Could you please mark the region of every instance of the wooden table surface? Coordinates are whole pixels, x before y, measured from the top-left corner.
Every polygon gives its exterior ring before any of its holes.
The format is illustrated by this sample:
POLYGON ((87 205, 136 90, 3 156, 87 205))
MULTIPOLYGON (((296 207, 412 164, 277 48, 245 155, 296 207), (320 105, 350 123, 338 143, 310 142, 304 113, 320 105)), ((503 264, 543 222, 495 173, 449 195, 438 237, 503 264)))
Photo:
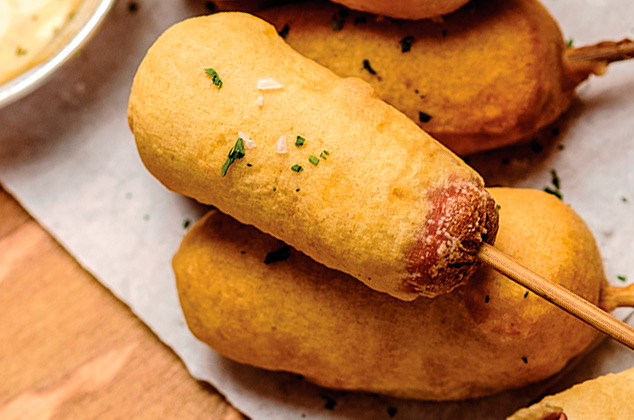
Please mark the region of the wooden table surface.
POLYGON ((0 187, 0 420, 24 419, 35 420, 80 419, 241 419, 245 418, 226 402, 213 388, 190 377, 180 359, 153 334, 129 309, 88 273, 0 187))

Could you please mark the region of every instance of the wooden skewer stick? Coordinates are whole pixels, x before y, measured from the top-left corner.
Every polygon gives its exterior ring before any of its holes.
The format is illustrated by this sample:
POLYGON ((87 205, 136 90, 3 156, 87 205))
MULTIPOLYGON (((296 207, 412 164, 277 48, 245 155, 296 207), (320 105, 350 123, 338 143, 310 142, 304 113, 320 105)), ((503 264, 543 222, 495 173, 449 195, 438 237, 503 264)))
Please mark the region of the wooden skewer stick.
POLYGON ((618 42, 606 41, 587 46, 569 49, 566 53, 566 59, 572 62, 597 62, 612 63, 610 62, 625 60, 634 58, 634 41, 627 39, 618 42))
POLYGON ((510 257, 491 245, 484 243, 480 248, 477 258, 485 264, 500 272, 519 284, 527 288, 536 294, 556 305, 602 332, 634 350, 634 329, 586 300, 580 297, 561 286, 543 278, 520 264, 510 257))

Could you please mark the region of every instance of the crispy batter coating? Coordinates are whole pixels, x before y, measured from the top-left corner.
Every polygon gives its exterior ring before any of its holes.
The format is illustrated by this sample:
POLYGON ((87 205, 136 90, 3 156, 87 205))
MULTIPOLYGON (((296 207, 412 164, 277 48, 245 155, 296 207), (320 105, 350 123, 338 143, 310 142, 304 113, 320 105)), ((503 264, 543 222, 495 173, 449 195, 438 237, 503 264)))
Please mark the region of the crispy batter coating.
POLYGON ((370 86, 357 78, 342 79, 288 47, 270 24, 245 13, 220 13, 181 22, 166 31, 151 47, 134 80, 129 105, 129 120, 141 157, 150 172, 172 190, 214 206, 241 221, 281 239, 325 265, 348 273, 371 287, 406 300, 447 292, 465 281, 475 271, 475 256, 482 241, 493 241, 497 227, 497 211, 479 175, 394 108, 379 100, 370 86), (244 151, 239 151, 238 136, 247 138, 244 151), (295 146, 298 136, 305 140, 301 146, 295 146), (269 90, 258 89, 259 84, 274 88, 269 90), (220 172, 225 164, 226 176, 220 172))
POLYGON ((468 2, 468 0, 392 0, 388 1, 382 0, 333 0, 336 2, 344 5, 352 9, 395 18, 414 20, 435 17, 451 13, 468 2))
POLYGON ((560 393, 546 397, 541 401, 529 407, 520 410, 508 418, 508 420, 592 420, 603 419, 626 420, 632 418, 634 411, 634 368, 629 369, 615 374, 608 374, 576 385, 560 393))
POLYGON ((564 58, 566 47, 556 22, 537 0, 474 0, 459 11, 438 21, 394 21, 356 12, 349 12, 340 30, 334 31, 331 26, 332 19, 338 12, 338 6, 319 3, 288 5, 264 11, 260 15, 275 24, 279 31, 287 26, 286 41, 299 52, 325 66, 341 76, 359 77, 371 84, 380 97, 406 114, 426 131, 460 155, 507 146, 525 140, 550 123, 568 109, 574 94, 574 88, 592 72, 598 71, 596 64, 571 67, 564 58))
MULTIPOLYGON (((492 270, 480 269, 467 286, 433 299, 420 298, 412 302, 404 302, 373 291, 343 273, 328 269, 292 249, 276 253, 275 263, 267 255, 284 247, 282 243, 213 210, 188 233, 173 260, 180 300, 189 327, 197 337, 225 356, 240 362, 268 369, 300 373, 313 382, 331 388, 366 391, 427 400, 453 400, 483 396, 543 379, 557 372, 574 356, 583 350, 596 335, 595 330, 492 270)), ((592 302, 597 302, 604 281, 601 259, 592 234, 571 208, 547 193, 533 190, 492 189, 491 193, 501 206, 500 232, 497 247, 542 275, 560 283, 592 302)))

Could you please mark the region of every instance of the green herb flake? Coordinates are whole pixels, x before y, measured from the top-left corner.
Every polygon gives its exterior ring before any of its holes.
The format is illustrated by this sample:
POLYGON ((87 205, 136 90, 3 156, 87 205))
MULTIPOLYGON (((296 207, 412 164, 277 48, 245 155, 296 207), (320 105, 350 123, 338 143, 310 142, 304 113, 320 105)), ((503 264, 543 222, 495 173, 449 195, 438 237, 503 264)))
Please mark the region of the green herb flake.
POLYGON ((523 296, 524 300, 525 299, 528 297, 529 293, 529 291, 526 291, 524 295, 523 296))
POLYGON ((558 190, 561 188, 560 178, 559 177, 556 171, 557 170, 552 169, 551 172, 552 181, 551 181, 554 187, 558 190))
POLYGON ((296 188, 295 192, 300 192, 300 188, 296 188))
POLYGON ((284 39, 286 38, 290 30, 290 28, 288 24, 285 24, 283 28, 278 32, 279 36, 284 39))
POLYGON ((339 31, 343 29, 345 22, 345 21, 349 14, 349 10, 343 7, 336 13, 334 14, 333 15, 331 19, 331 27, 333 31, 339 31))
POLYGON ((306 139, 301 136, 298 135, 295 142, 295 146, 298 147, 303 146, 306 140, 306 139))
POLYGON ((28 51, 20 46, 19 45, 16 49, 16 55, 19 56, 23 56, 27 54, 28 52, 28 51))
POLYGON ((313 155, 310 155, 308 159, 310 163, 316 166, 317 166, 319 162, 319 158, 313 155))
POLYGON ((558 190, 553 189, 549 187, 547 187, 543 189, 545 192, 551 194, 555 196, 561 200, 563 199, 563 197, 562 193, 558 190))
POLYGON ((320 154, 320 156, 323 160, 327 160, 327 159, 330 154, 327 150, 323 150, 320 154))
POLYGON ((498 204, 496 204, 496 209, 499 211, 501 208, 502 207, 498 204))
POLYGON ((420 111, 419 112, 419 121, 423 123, 428 123, 432 118, 432 116, 424 112, 420 111))
POLYGON ((247 167, 251 167, 254 166, 250 163, 247 163, 246 165, 247 167))
POLYGON ((487 303, 489 303, 490 299, 491 298, 487 295, 488 296, 485 296, 484 302, 487 303))
POLYGON ((521 358, 524 363, 527 364, 528 362, 528 361, 527 357, 523 357, 521 358))
POLYGON ((618 274, 617 279, 623 282, 626 282, 627 281, 627 277, 623 275, 619 275, 618 274))
POLYGON ((277 188, 275 186, 271 189, 274 191, 277 191, 277 188))
POLYGON ((628 201, 627 197, 621 197, 621 200, 623 203, 627 203, 628 201))
POLYGON ((222 87, 223 83, 218 73, 212 68, 205 68, 205 73, 212 78, 212 81, 215 86, 219 89, 222 87))
POLYGON ((297 164, 294 165, 290 168, 295 172, 299 173, 299 172, 303 171, 303 167, 301 165, 297 164))
POLYGON ((225 176, 231 164, 237 160, 243 158, 245 154, 245 149, 244 142, 242 138, 238 138, 234 147, 231 148, 228 154, 228 156, 221 169, 221 176, 225 176))
POLYGON ((183 228, 186 229, 191 225, 191 221, 189 219, 185 219, 183 223, 183 228))
POLYGON ((572 48, 574 41, 571 37, 567 42, 567 44, 566 44, 568 48, 572 48))
POLYGON ((413 43, 414 43, 414 37, 412 36, 407 36, 402 39, 399 42, 401 46, 401 50, 403 54, 410 51, 413 43))

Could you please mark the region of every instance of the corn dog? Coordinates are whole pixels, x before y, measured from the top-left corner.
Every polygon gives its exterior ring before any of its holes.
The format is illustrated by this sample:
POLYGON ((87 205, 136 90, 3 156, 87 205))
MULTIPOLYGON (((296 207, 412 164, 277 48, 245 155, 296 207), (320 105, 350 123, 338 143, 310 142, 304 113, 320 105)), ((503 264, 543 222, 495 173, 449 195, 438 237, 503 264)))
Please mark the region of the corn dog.
POLYGON ((574 96, 575 87, 593 73, 603 73, 607 62, 585 61, 574 63, 567 59, 567 48, 556 21, 537 0, 475 0, 464 8, 438 22, 376 20, 374 16, 355 12, 350 12, 340 30, 331 29, 331 16, 338 11, 338 6, 325 3, 292 4, 263 11, 258 14, 274 24, 293 48, 343 77, 359 77, 370 83, 380 97, 407 115, 426 131, 461 156, 510 145, 529 140, 535 133, 549 124, 568 109, 574 96))
POLYGON ((604 419, 627 420, 633 418, 634 408, 634 400, 631 396, 634 392, 634 368, 629 369, 615 374, 608 374, 576 385, 560 393, 546 397, 541 401, 527 408, 521 409, 507 419, 509 420, 591 420, 604 419))
POLYGON ((135 77, 129 103, 129 121, 142 160, 151 173, 172 190, 214 206, 233 217, 281 239, 325 265, 346 272, 373 288, 404 300, 448 292, 466 280, 476 270, 475 257, 482 241, 493 242, 497 228, 497 210, 479 175, 394 108, 378 99, 368 84, 356 78, 343 79, 289 48, 271 25, 251 15, 240 13, 222 13, 187 20, 168 29, 149 50, 135 77))
MULTIPOLYGON (((269 369, 300 373, 313 382, 331 388, 369 391, 416 399, 449 400, 479 397, 544 379, 558 371, 596 337, 596 331, 496 272, 485 267, 480 268, 466 286, 435 298, 404 302, 370 290, 342 273, 325 268, 276 240, 238 223, 217 212, 212 212, 191 229, 173 260, 180 300, 189 327, 196 336, 220 353, 239 362, 269 369)), ((529 267, 596 304, 605 283, 601 258, 592 234, 571 208, 549 194, 534 190, 490 189, 500 207, 500 229, 496 246, 529 267)))

